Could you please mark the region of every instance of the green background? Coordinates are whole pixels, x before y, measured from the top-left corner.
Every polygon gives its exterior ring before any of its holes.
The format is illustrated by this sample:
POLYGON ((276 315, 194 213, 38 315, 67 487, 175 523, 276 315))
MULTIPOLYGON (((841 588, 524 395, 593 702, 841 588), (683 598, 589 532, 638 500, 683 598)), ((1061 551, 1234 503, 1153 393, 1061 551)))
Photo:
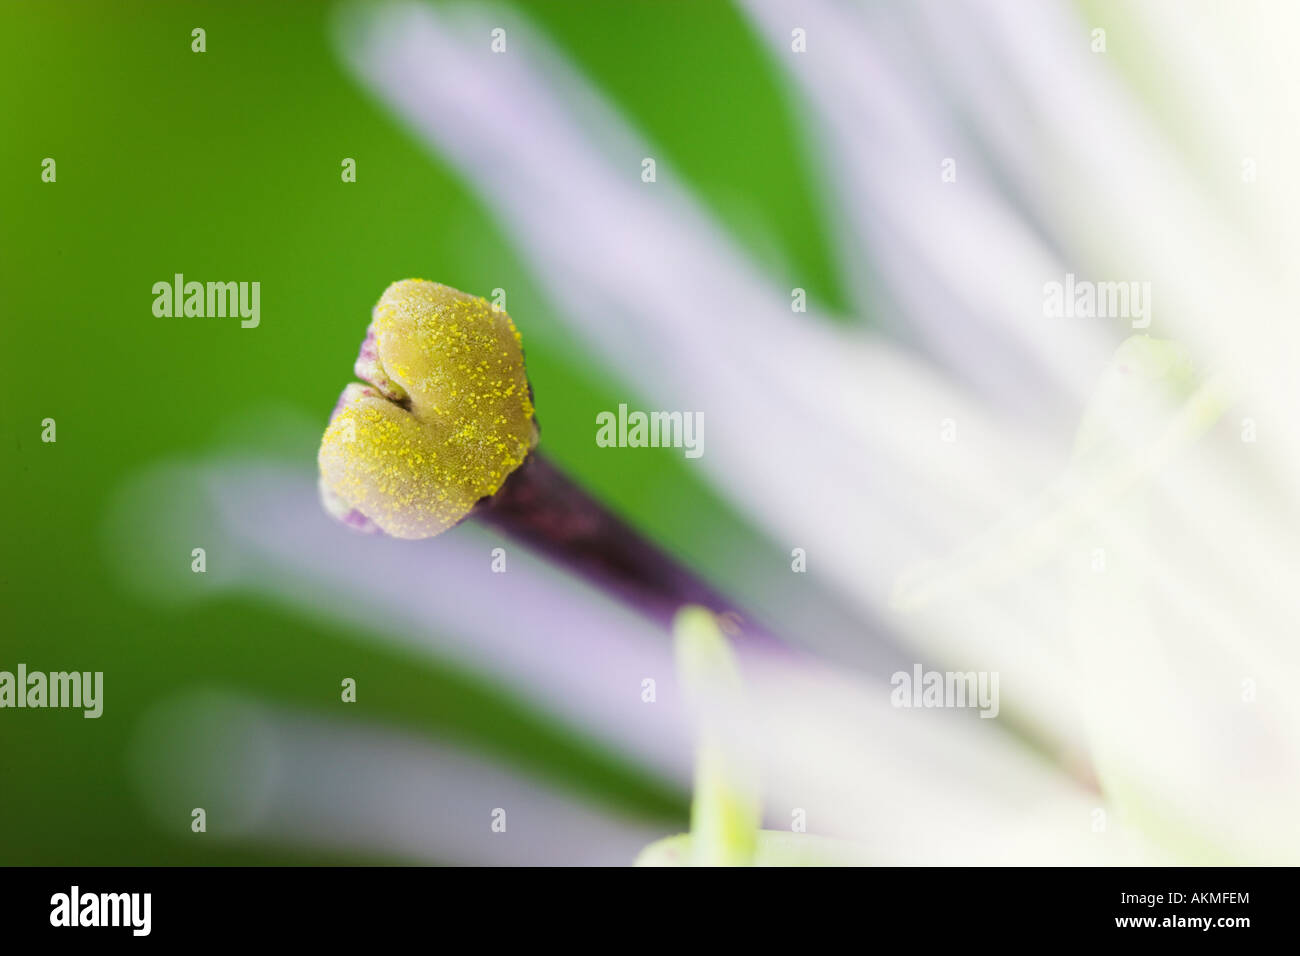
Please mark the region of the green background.
MULTIPOLYGON (((149 706, 190 686, 223 686, 322 711, 337 701, 337 676, 344 665, 373 689, 357 707, 368 718, 473 747, 673 828, 685 825, 687 795, 525 708, 483 679, 381 646, 236 593, 173 609, 151 606, 123 591, 105 556, 105 513, 117 489, 154 461, 201 456, 219 446, 232 426, 274 406, 324 420, 346 380, 372 304, 390 280, 429 277, 481 295, 503 286, 524 339, 549 453, 663 544, 743 591, 729 555, 751 552, 781 556, 668 451, 611 457, 593 445, 594 414, 635 396, 567 332, 518 254, 455 172, 428 151, 347 75, 332 46, 333 7, 315 3, 5 3, 0 18, 0 96, 4 100, 1 157, 0 294, 7 373, 2 408, 5 448, 0 668, 106 670, 107 704, 99 721, 72 711, 0 710, 0 863, 196 863, 356 861, 234 846, 161 831, 147 814, 127 768, 130 736, 149 706), (243 331, 235 320, 157 319, 150 286, 176 272, 198 279, 260 280, 262 326, 243 331), (341 183, 341 158, 357 159, 358 182, 341 183), (45 417, 57 419, 58 443, 39 441, 45 417), (207 30, 207 52, 191 53, 191 28, 207 30), (44 157, 57 160, 57 183, 40 181, 44 157)), ((641 2, 526 4, 529 16, 591 78, 764 266, 833 310, 841 304, 798 107, 750 28, 730 4, 641 2)), ((273 452, 312 470, 314 448, 276 448, 273 452)))

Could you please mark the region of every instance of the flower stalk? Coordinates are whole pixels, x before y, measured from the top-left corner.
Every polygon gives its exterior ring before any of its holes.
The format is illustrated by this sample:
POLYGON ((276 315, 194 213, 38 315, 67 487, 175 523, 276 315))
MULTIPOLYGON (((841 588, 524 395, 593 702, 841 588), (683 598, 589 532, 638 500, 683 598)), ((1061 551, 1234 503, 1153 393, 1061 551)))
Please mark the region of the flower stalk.
POLYGON ((498 492, 475 507, 471 517, 518 541, 618 598, 667 629, 684 605, 699 605, 723 617, 729 627, 763 640, 769 639, 765 632, 745 620, 723 595, 643 536, 575 482, 538 450, 534 450, 520 467, 508 477, 498 492))

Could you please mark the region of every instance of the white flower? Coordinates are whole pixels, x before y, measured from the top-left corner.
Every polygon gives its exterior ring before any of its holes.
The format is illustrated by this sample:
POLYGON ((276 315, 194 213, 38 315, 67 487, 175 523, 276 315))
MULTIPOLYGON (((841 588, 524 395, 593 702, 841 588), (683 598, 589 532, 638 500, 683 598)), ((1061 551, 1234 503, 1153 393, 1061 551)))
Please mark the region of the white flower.
MULTIPOLYGON (((1192 87, 1186 101, 1201 107, 1195 137, 1152 122, 1181 115, 1135 98, 1112 55, 1089 50, 1090 25, 1063 3, 786 4, 754 0, 745 6, 804 101, 845 243, 841 258, 854 280, 869 266, 883 284, 849 283, 882 332, 790 311, 790 290, 774 287, 661 163, 652 188, 639 179, 640 159, 654 153, 518 14, 484 7, 354 6, 339 26, 341 50, 355 73, 470 182, 503 225, 572 329, 649 402, 702 411, 710 423, 710 452, 700 460, 715 487, 777 543, 796 542, 859 620, 858 627, 805 634, 803 608, 774 609, 785 634, 825 660, 744 662, 748 699, 719 722, 718 738, 760 771, 767 827, 785 828, 800 809, 811 832, 862 841, 881 863, 1296 862, 1300 841, 1289 819, 1300 788, 1300 712, 1289 686, 1297 654, 1300 434, 1288 424, 1297 402, 1294 248, 1300 144, 1292 131, 1299 74, 1250 67, 1296 40, 1296 13, 1269 5, 1252 31, 1223 28, 1215 4, 1109 7, 1112 43, 1164 51, 1178 82, 1195 55, 1214 59, 1216 88, 1192 87), (1129 324, 1044 316, 1043 285, 1068 275, 1151 282, 1155 335, 1184 343, 1195 366, 1191 389, 1172 388, 1147 365, 1110 359, 1129 324), (905 647, 903 659, 1002 675, 999 719, 891 708, 888 671, 837 666, 866 645, 905 647), (1199 435, 1211 417, 1187 397, 1214 370, 1235 403, 1218 430, 1199 435), (484 38, 509 21, 510 53, 492 57, 484 38), (1073 443, 1086 408, 1095 442, 1074 457, 1073 443), (1268 173, 1244 183, 1236 163, 1246 154, 1268 173), (789 50, 794 26, 807 30, 807 53, 789 50), (1156 409, 1135 429, 1133 396, 1156 409), (1199 137, 1211 162, 1179 147, 1199 137), (1111 385, 1132 372, 1141 381, 1128 393, 1111 385), (944 160, 956 159, 956 182, 941 179, 944 160)), ((418 588, 432 566, 454 579, 471 559, 454 532, 412 555, 392 542, 330 539, 304 511, 316 508, 310 480, 221 466, 218 519, 257 567, 235 582, 305 608, 365 605, 365 622, 392 621, 394 637, 421 632, 635 759, 682 782, 691 756, 679 708, 635 707, 623 682, 670 671, 666 643, 587 592, 578 600, 542 567, 528 567, 528 597, 569 618, 555 628, 502 597, 486 621, 460 614, 457 602, 418 588)), ((752 574, 741 598, 763 610, 774 577, 752 574)))

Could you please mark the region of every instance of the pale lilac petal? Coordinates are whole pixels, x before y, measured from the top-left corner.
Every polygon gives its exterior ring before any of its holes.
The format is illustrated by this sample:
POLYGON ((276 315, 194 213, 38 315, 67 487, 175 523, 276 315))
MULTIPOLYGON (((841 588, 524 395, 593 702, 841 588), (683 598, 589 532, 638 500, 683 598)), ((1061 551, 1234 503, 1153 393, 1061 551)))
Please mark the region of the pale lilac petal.
POLYGON ((123 492, 109 536, 115 563, 130 585, 159 600, 194 600, 230 589, 262 595, 299 612, 350 625, 361 641, 379 640, 460 663, 558 717, 579 732, 680 783, 689 779, 690 753, 667 636, 602 594, 470 523, 423 543, 358 535, 334 522, 319 506, 313 476, 302 469, 239 457, 161 466, 135 479, 123 492), (206 547, 207 572, 192 574, 188 557, 193 546, 206 547), (493 573, 493 548, 506 549, 506 573, 493 573), (644 680, 655 681, 655 703, 641 701, 644 680))
MULTIPOLYGON (((799 84, 823 130, 833 195, 845 197, 837 207, 862 245, 861 257, 874 264, 904 313, 893 324, 922 331, 925 346, 960 377, 976 382, 982 394, 999 396, 1007 410, 1037 405, 1039 413, 1078 407, 1108 349, 1107 338, 1099 324, 1068 323, 1043 317, 1043 283, 1063 275, 1067 265, 1002 191, 977 144, 965 131, 969 122, 1015 114, 1000 102, 972 117, 957 117, 934 83, 934 61, 917 48, 907 9, 813 1, 793 7, 777 0, 751 0, 745 4, 770 43, 773 56, 799 84), (807 30, 808 52, 791 53, 791 29, 807 30), (949 157, 956 161, 957 182, 943 183, 940 164, 949 157)), ((978 61, 984 54, 979 30, 966 30, 964 57, 978 61)), ((1020 146, 1032 156, 1034 141, 1030 136, 1020 146)))
POLYGON ((235 694, 213 691, 169 701, 145 715, 131 749, 136 779, 158 827, 189 838, 193 809, 202 808, 206 814, 205 840, 388 856, 410 862, 470 865, 629 865, 643 846, 664 835, 666 827, 620 815, 527 774, 446 743, 433 742, 390 728, 293 710, 235 694), (504 821, 504 831, 493 831, 493 819, 504 821))

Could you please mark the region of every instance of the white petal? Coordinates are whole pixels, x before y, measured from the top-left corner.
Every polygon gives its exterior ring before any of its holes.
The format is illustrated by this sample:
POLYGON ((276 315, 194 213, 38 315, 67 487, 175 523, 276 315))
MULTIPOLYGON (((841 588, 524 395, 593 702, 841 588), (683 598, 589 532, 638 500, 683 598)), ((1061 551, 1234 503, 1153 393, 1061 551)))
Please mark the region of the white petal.
POLYGON ((110 534, 115 564, 131 586, 159 599, 197 599, 229 588, 265 596, 302 613, 352 624, 359 640, 382 640, 432 656, 459 661, 486 678, 503 684, 519 697, 553 713, 584 735, 681 783, 689 779, 690 749, 667 636, 598 592, 553 569, 524 550, 467 524, 424 543, 355 534, 323 514, 310 472, 264 461, 233 458, 162 466, 136 479, 122 494, 110 534), (187 556, 195 543, 206 545, 208 572, 192 574, 187 556), (507 572, 492 572, 492 548, 507 548, 507 572), (642 703, 642 681, 655 680, 656 703, 642 703))
POLYGON ((388 856, 408 861, 466 865, 630 865, 645 844, 663 835, 664 827, 622 817, 559 790, 546 782, 445 743, 436 743, 386 728, 286 709, 258 700, 214 691, 172 700, 147 713, 132 745, 136 778, 159 827, 188 836, 194 807, 206 811, 206 839, 388 856))

